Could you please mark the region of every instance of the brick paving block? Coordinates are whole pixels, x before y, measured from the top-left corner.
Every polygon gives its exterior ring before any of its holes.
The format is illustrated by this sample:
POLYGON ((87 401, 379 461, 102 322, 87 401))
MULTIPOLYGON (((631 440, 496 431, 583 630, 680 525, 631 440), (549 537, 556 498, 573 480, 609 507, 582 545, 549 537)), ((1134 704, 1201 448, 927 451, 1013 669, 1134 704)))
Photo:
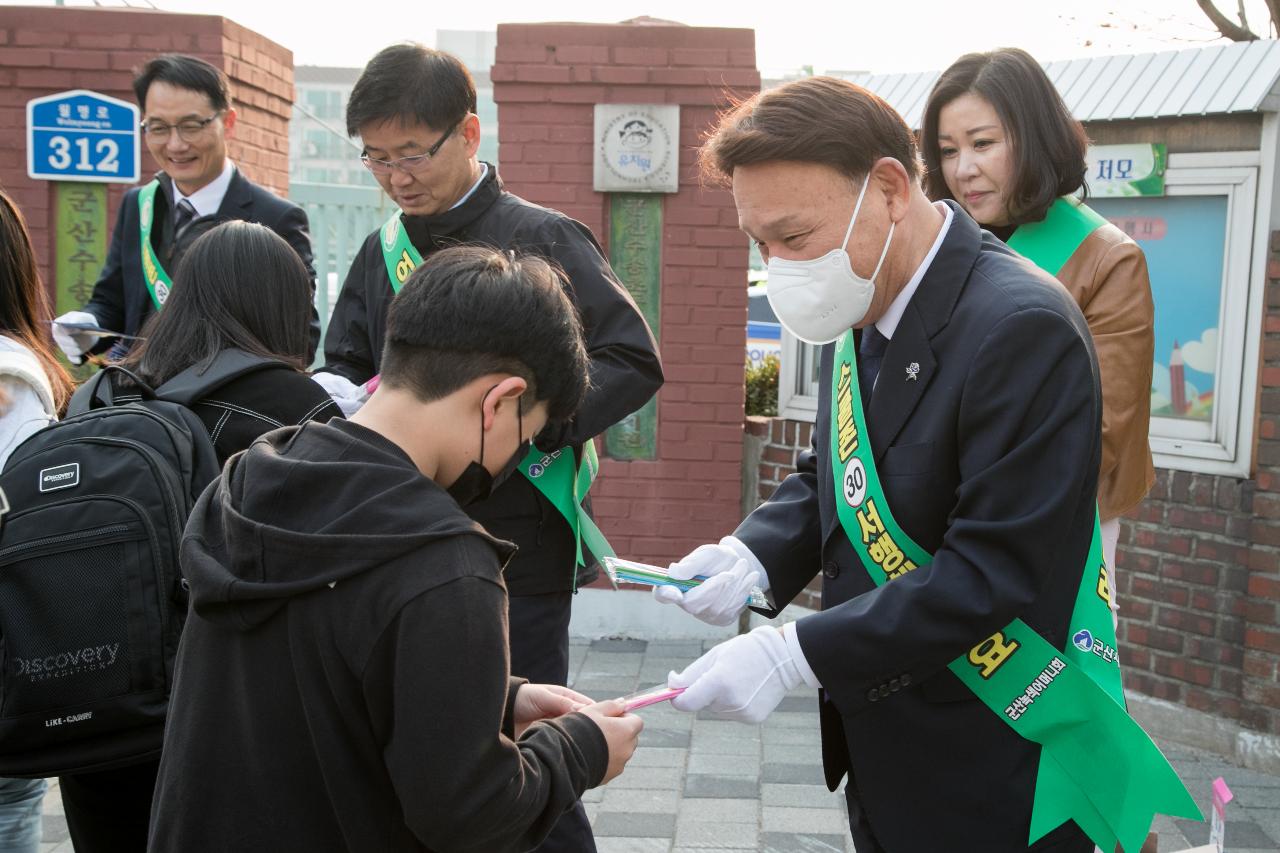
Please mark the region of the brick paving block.
POLYGON ((845 801, 843 794, 828 791, 824 784, 792 784, 766 783, 761 785, 761 803, 767 807, 790 807, 812 809, 837 809, 844 813, 845 801))
POLYGON ((652 656, 659 655, 666 657, 686 658, 691 660, 701 655, 702 651, 702 643, 695 641, 652 641, 647 644, 647 653, 652 656))
POLYGON ((760 785, 757 779, 736 776, 686 775, 683 794, 684 798, 745 799, 754 800, 760 797, 760 785))
POLYGON ((627 811, 623 812, 606 812, 601 810, 593 824, 593 832, 597 837, 618 836, 630 838, 671 838, 675 832, 676 816, 672 814, 627 811))
POLYGON ((663 729, 686 732, 690 731, 693 727, 694 719, 692 715, 674 710, 668 703, 663 703, 646 707, 635 712, 644 718, 646 729, 663 729))
POLYGON ((717 821, 756 825, 760 819, 760 804, 758 800, 734 798, 696 798, 679 802, 678 810, 678 821, 682 823, 687 821, 698 822, 717 821))
POLYGON ((772 728, 818 729, 816 702, 812 712, 775 712, 768 719, 766 724, 772 728))
POLYGON ((771 833, 767 832, 760 835, 760 853, 845 853, 846 835, 803 833, 771 833))
POLYGON ((839 834, 847 830, 848 820, 845 814, 837 810, 814 808, 802 808, 786 806, 767 806, 762 809, 762 829, 766 832, 839 834))
POLYGON ((693 745, 692 750, 694 755, 730 755, 759 757, 761 753, 761 742, 753 739, 741 739, 729 737, 713 737, 700 734, 693 745))
MULTIPOLYGON (((758 846, 759 834, 757 826, 713 821, 684 821, 677 821, 675 843, 682 847, 719 849, 725 847, 737 847, 754 848, 758 846)), ((796 853, 793 849, 787 853, 796 853)))
POLYGON ((642 684, 658 686, 667 684, 668 675, 672 672, 681 672, 687 667, 688 661, 681 662, 677 664, 652 663, 646 658, 638 673, 638 681, 642 684))
POLYGON ((803 696, 789 695, 784 698, 778 706, 774 713, 787 712, 803 712, 816 714, 818 709, 817 698, 815 694, 809 693, 803 696))
POLYGON ((652 728, 647 725, 640 735, 640 743, 646 747, 664 747, 685 748, 689 747, 691 737, 690 732, 663 728, 652 728))
POLYGON ((763 743, 767 746, 771 745, 820 746, 821 740, 816 718, 813 729, 771 729, 766 727, 762 735, 763 743))
POLYGON ((731 755, 700 753, 694 750, 690 756, 688 764, 688 773, 696 775, 740 776, 759 777, 761 765, 758 754, 746 755, 731 755))
POLYGON ((569 686, 573 689, 598 701, 620 697, 636 691, 636 682, 634 678, 609 678, 587 675, 582 675, 574 680, 569 686))
POLYGON ((43 842, 57 844, 69 839, 69 831, 65 816, 52 814, 43 814, 42 821, 43 842))
MULTIPOLYGON (((1276 850, 1276 841, 1252 820, 1237 820, 1227 819, 1225 827, 1224 838, 1232 851, 1252 848, 1276 850)), ((1176 824, 1189 843, 1196 846, 1207 844, 1209 837, 1209 823, 1177 818, 1176 824)))
POLYGON ((623 774, 608 784, 610 788, 675 790, 679 788, 680 780, 683 773, 681 768, 667 768, 640 767, 626 769, 623 774))
POLYGON ((671 848, 671 840, 667 838, 636 838, 598 837, 596 841, 598 853, 667 853, 671 848))
POLYGON ((597 787, 588 790, 583 793, 581 800, 584 803, 598 803, 602 801, 606 793, 606 788, 602 787, 597 787))
MULTIPOLYGON (((1280 802, 1272 801, 1264 808, 1248 808, 1242 809, 1241 816, 1262 831, 1270 841, 1271 849, 1280 850, 1280 802)), ((1235 850, 1236 840, 1234 836, 1230 839, 1231 849, 1235 850)), ((1248 847, 1243 838, 1239 841, 1240 847, 1248 847)), ((1234 807, 1236 803, 1230 803, 1229 809, 1234 807)))
POLYGON ((628 763, 628 767, 684 767, 689 755, 689 750, 681 748, 649 747, 642 744, 635 752, 628 763))
POLYGON ((636 652, 643 653, 648 645, 647 641, 636 639, 609 638, 593 640, 590 644, 591 651, 602 652, 636 652))
POLYGON ((760 728, 729 720, 699 720, 693 725, 697 736, 708 736, 732 739, 759 740, 760 736, 760 728))
POLYGON ((601 803, 601 810, 606 813, 637 812, 675 815, 679 808, 679 795, 677 790, 635 789, 619 789, 615 790, 606 790, 604 799, 601 803))
POLYGON ((629 653, 625 654, 603 653, 592 651, 585 658, 579 677, 597 676, 605 678, 635 677, 639 675, 643 661, 643 655, 629 653))
POLYGON ((792 763, 776 764, 764 764, 760 780, 765 783, 800 784, 820 784, 824 777, 821 765, 792 763))

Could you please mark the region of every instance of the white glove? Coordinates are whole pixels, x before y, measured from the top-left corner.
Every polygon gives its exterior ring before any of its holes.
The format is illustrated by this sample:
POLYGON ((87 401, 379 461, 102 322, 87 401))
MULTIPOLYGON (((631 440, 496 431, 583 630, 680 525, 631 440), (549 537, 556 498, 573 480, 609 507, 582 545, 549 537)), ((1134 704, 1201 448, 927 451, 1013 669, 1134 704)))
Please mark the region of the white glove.
POLYGON ((312 374, 311 378, 324 389, 339 407, 345 417, 349 417, 359 410, 367 398, 366 393, 362 387, 335 373, 322 371, 312 374))
POLYGON ((794 623, 780 629, 770 626, 762 626, 744 635, 740 635, 713 648, 680 673, 669 673, 668 687, 685 687, 685 691, 671 701, 676 710, 692 712, 707 709, 737 721, 755 724, 763 722, 790 690, 805 684, 816 689, 820 685, 806 661, 794 633, 794 623))
POLYGON ((707 624, 722 626, 732 624, 746 607, 749 594, 753 586, 767 586, 767 578, 760 563, 745 545, 734 537, 726 536, 717 544, 708 544, 699 547, 669 568, 669 577, 686 580, 701 576, 709 578, 695 588, 683 593, 674 586, 658 586, 654 588, 654 596, 657 601, 676 605, 707 624))
POLYGON ((72 364, 79 365, 82 361, 83 357, 93 346, 97 339, 95 336, 82 332, 65 329, 59 324, 63 323, 99 325, 97 318, 90 313, 83 311, 70 311, 55 319, 52 328, 53 339, 72 364))

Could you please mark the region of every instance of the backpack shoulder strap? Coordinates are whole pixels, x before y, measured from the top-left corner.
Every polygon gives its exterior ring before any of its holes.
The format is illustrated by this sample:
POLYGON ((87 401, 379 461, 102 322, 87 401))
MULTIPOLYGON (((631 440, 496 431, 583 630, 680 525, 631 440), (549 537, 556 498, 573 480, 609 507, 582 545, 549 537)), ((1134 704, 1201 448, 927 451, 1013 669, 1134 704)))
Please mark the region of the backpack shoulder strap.
POLYGON ((115 389, 111 380, 112 373, 118 373, 130 379, 143 400, 154 399, 154 391, 135 373, 119 365, 110 364, 96 373, 76 390, 69 401, 66 414, 69 417, 82 414, 91 410, 115 405, 115 389))
POLYGON ((12 377, 32 387, 36 393, 46 414, 52 416, 56 414, 56 408, 53 399, 52 387, 43 368, 33 354, 20 351, 2 351, 0 355, 0 376, 12 377))
POLYGON ((201 369, 201 365, 195 365, 179 373, 155 390, 157 399, 188 406, 206 397, 224 385, 247 374, 271 368, 288 368, 287 364, 278 360, 253 354, 237 349, 229 349, 219 353, 207 368, 201 369))

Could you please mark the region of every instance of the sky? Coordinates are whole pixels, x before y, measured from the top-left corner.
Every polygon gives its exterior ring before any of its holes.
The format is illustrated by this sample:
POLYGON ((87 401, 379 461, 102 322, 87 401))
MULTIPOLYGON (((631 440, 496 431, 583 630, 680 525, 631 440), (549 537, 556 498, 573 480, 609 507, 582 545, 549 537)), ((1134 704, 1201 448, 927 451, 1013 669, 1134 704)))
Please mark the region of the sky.
MULTIPOLYGON (((777 76, 810 64, 817 72, 863 70, 880 73, 944 68, 964 52, 1018 45, 1044 60, 1200 46, 1218 41, 1218 35, 1193 0, 1074 0, 1070 4, 1036 0, 994 0, 965 4, 950 0, 840 0, 833 2, 764 3, 747 0, 566 0, 538 3, 510 0, 453 1, 383 0, 362 4, 265 0, 97 0, 97 5, 152 5, 165 11, 220 14, 261 33, 293 50, 298 65, 362 66, 382 46, 405 39, 434 44, 436 29, 493 30, 499 22, 575 21, 616 22, 641 15, 693 25, 746 27, 756 30, 757 64, 766 76, 777 76)), ((1270 36, 1263 0, 1245 0, 1244 7, 1253 30, 1270 36)), ((1218 0, 1218 7, 1234 18, 1238 0, 1218 0)), ((24 5, 53 5, 53 0, 25 0, 24 5)), ((95 5, 91 0, 66 0, 66 5, 95 5)))

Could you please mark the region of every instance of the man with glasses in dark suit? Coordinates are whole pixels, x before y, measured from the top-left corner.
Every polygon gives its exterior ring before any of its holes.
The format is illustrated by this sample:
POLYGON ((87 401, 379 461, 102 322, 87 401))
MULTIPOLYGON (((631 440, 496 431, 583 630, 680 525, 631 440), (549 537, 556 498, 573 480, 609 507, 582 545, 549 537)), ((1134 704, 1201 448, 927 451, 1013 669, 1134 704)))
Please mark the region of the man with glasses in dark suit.
MULTIPOLYGON (((230 101, 226 76, 207 62, 190 56, 171 54, 154 58, 145 65, 134 82, 135 95, 143 111, 142 132, 147 147, 161 170, 150 183, 128 192, 121 204, 108 256, 89 303, 81 310, 68 312, 54 320, 53 337, 72 363, 79 364, 87 354, 106 350, 116 341, 111 355, 123 356, 150 314, 161 309, 172 285, 174 245, 195 218, 250 221, 268 226, 292 246, 314 277, 307 216, 300 207, 247 180, 228 157, 227 143, 235 131, 238 116, 230 101), (103 329, 122 334, 120 339, 102 337, 92 329, 103 329)), ((313 309, 311 344, 313 351, 319 339, 319 320, 313 309)))

